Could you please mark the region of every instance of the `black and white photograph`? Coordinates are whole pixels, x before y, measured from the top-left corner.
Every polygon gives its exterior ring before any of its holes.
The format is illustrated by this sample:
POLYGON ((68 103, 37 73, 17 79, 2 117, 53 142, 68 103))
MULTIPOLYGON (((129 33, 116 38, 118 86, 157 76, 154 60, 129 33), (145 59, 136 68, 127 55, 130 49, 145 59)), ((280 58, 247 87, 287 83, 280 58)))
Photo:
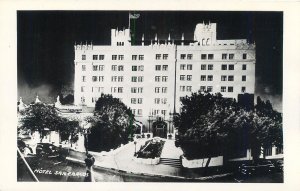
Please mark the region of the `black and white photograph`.
POLYGON ((16 106, 18 123, 16 139, 17 145, 16 161, 18 182, 188 182, 233 183, 284 183, 284 172, 283 109, 282 105, 283 83, 283 11, 149 11, 129 10, 115 11, 61 10, 17 10, 16 14, 17 22, 17 95, 16 106))

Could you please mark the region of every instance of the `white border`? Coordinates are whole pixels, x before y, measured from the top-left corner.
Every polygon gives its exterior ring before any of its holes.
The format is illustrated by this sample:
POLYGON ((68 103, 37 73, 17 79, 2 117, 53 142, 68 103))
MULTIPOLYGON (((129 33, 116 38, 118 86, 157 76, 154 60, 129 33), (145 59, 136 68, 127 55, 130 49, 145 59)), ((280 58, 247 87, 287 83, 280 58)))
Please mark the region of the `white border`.
POLYGON ((205 189, 220 190, 269 190, 300 190, 300 171, 299 167, 300 145, 300 78, 300 60, 299 56, 300 34, 299 20, 300 16, 300 2, 278 2, 266 1, 262 2, 254 1, 215 1, 211 0, 208 2, 196 0, 176 0, 170 1, 152 0, 147 2, 143 0, 129 0, 101 1, 91 0, 81 1, 75 0, 53 1, 31 0, 15 1, 0 0, 0 81, 1 85, 0 104, 1 111, 0 120, 0 190, 91 190, 154 190, 158 189, 163 190, 201 190, 205 189), (284 11, 284 40, 283 51, 284 59, 283 66, 284 68, 283 97, 284 139, 285 165, 284 184, 246 184, 228 183, 224 184, 220 183, 92 183, 20 183, 16 182, 16 143, 15 139, 17 122, 16 113, 17 89, 17 43, 16 10, 199 10, 254 11, 284 11))

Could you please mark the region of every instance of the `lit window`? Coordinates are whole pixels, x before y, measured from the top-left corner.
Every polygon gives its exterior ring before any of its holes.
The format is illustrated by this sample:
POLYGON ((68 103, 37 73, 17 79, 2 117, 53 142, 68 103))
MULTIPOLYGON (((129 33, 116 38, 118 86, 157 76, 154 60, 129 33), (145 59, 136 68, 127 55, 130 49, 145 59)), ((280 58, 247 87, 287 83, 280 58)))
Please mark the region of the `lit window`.
POLYGON ((228 75, 228 81, 234 81, 234 76, 230 75, 229 77, 228 75))
POLYGON ((213 90, 213 86, 207 86, 207 92, 212 92, 213 90))
POLYGON ((221 66, 222 71, 223 70, 227 70, 227 65, 223 64, 221 66))
POLYGON ((188 64, 187 66, 187 70, 192 70, 192 64, 188 64))
POLYGON ((242 81, 246 81, 246 76, 242 76, 242 81))
POLYGON ((162 76, 162 82, 167 82, 168 78, 168 76, 162 76))
POLYGON ((192 90, 192 86, 187 86, 186 89, 187 92, 191 92, 192 90))
POLYGON ((132 60, 137 60, 137 55, 132 55, 132 60))
POLYGON ((156 71, 160 71, 161 69, 161 65, 155 65, 155 69, 156 71))
POLYGON ((201 60, 206 60, 207 59, 207 55, 205 54, 201 54, 201 60))
POLYGON ((97 71, 98 69, 98 65, 93 65, 93 71, 97 71))
POLYGON ((163 60, 167 60, 168 58, 168 54, 163 54, 163 60))
POLYGON ((192 79, 192 75, 187 75, 187 81, 191 81, 192 79))
POLYGON ((227 58, 227 54, 222 54, 222 60, 226 60, 227 58))
POLYGON ((229 54, 229 58, 230 60, 234 59, 234 54, 229 54))
POLYGON ((162 68, 163 71, 167 71, 168 69, 168 65, 163 65, 162 68))
POLYGON ((82 60, 86 60, 86 55, 82 55, 82 60))
POLYGON ((206 81, 206 76, 205 75, 201 75, 200 80, 202 81, 206 81))
POLYGON ((160 82, 160 76, 155 76, 155 82, 160 82))
POLYGON ((86 80, 86 76, 82 76, 82 82, 85 82, 86 80))
POLYGON ((82 65, 82 71, 86 71, 86 65, 82 65))
POLYGON ((247 69, 247 65, 245 64, 242 65, 242 70, 246 70, 247 69))
POLYGON ((98 60, 98 55, 93 55, 93 60, 98 60))
POLYGON ((117 55, 112 55, 112 60, 117 60, 117 55))
POLYGON ((208 70, 213 70, 213 65, 211 64, 208 65, 208 70))
POLYGON ((161 54, 156 54, 156 60, 160 60, 161 58, 161 54))
POLYGON ((186 54, 181 54, 180 56, 180 60, 181 58, 182 60, 186 58, 186 54))
POLYGON ((205 64, 201 64, 201 70, 206 70, 206 65, 205 64))
POLYGON ((234 70, 234 65, 232 64, 229 65, 229 70, 234 70))
POLYGON ((185 75, 180 75, 180 81, 184 81, 185 79, 185 75))
POLYGON ((99 60, 104 60, 104 55, 99 55, 99 60))
POLYGON ((213 75, 208 75, 207 77, 207 81, 213 81, 213 75))
POLYGON ((123 71, 124 70, 124 66, 123 65, 119 65, 118 67, 118 71, 123 71))
POLYGON ((144 55, 139 55, 139 60, 144 60, 144 55))
POLYGON ((214 55, 212 54, 208 54, 208 60, 210 60, 214 59, 214 55))
POLYGON ((192 60, 193 56, 192 54, 187 54, 187 58, 188 60, 192 60))
POLYGON ((137 71, 137 66, 132 66, 132 71, 137 71))
POLYGON ((245 52, 243 55, 243 59, 247 59, 247 54, 245 52))
POLYGON ((223 75, 221 77, 221 81, 227 81, 227 76, 223 75))
POLYGON ((233 87, 231 86, 228 87, 228 92, 233 92, 233 87))
POLYGON ((118 55, 118 60, 124 60, 124 55, 118 55))
POLYGON ((226 86, 221 86, 221 92, 226 92, 226 86))
POLYGON ((185 64, 181 64, 180 66, 180 70, 185 70, 185 66, 187 66, 185 64))
POLYGON ((160 91, 160 87, 155 87, 155 93, 159 93, 160 91))

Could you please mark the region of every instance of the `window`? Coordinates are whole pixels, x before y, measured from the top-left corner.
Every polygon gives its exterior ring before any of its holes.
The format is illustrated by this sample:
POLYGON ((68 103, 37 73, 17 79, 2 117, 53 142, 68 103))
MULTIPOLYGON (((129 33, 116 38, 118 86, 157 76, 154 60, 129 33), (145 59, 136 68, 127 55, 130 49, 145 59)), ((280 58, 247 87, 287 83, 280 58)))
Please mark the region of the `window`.
POLYGON ((84 92, 85 87, 83 86, 81 86, 81 92, 84 92))
POLYGON ((192 54, 187 54, 187 58, 188 60, 192 60, 193 56, 192 54))
POLYGON ((155 93, 159 93, 160 91, 160 87, 155 87, 155 93))
POLYGON ((117 92, 117 87, 111 87, 111 93, 113 93, 117 92))
POLYGON ((160 76, 155 76, 155 82, 160 82, 160 76))
POLYGON ((187 81, 191 81, 192 79, 192 75, 187 75, 187 81))
POLYGON ((227 81, 227 76, 223 75, 221 77, 221 81, 227 81))
POLYGON ((167 93, 167 87, 162 87, 162 93, 167 93))
POLYGON ((137 71, 137 66, 132 66, 132 71, 137 71))
POLYGON ((180 91, 183 92, 185 91, 185 86, 180 86, 180 91))
POLYGON ((137 55, 132 55, 132 60, 137 60, 137 55))
POLYGON ((124 66, 123 65, 119 65, 118 67, 118 71, 123 71, 124 70, 124 66))
POLYGON ((201 64, 201 70, 206 70, 206 65, 205 64, 201 64))
POLYGON ((131 104, 136 104, 136 98, 131 98, 131 104))
POLYGON ((97 71, 98 69, 98 65, 93 65, 93 71, 97 71))
POLYGON ((228 92, 233 92, 233 87, 231 86, 228 87, 228 92))
POLYGON ((143 76, 139 76, 138 78, 138 82, 143 82, 143 76))
POLYGON ((243 86, 241 89, 241 92, 244 92, 242 93, 246 92, 246 87, 243 86))
POLYGON ((200 91, 204 92, 205 90, 206 92, 206 86, 200 86, 200 91))
POLYGON ((247 69, 247 65, 245 64, 242 65, 242 70, 246 70, 247 69))
POLYGON ((221 70, 227 70, 227 65, 223 64, 221 66, 221 70))
POLYGON ((111 79, 112 82, 116 82, 117 80, 117 76, 112 76, 111 79))
POLYGON ((136 109, 132 109, 132 112, 135 116, 136 112, 136 109))
POLYGON ((93 55, 93 60, 98 60, 98 55, 93 55))
POLYGON ((97 76, 92 76, 92 81, 95 82, 97 81, 97 76))
POLYGON ((142 109, 138 109, 138 110, 137 114, 140 115, 142 115, 142 109))
POLYGON ((213 91, 213 87, 211 86, 207 86, 207 92, 212 92, 213 91))
POLYGON ((156 71, 160 71, 161 69, 161 65, 155 65, 155 69, 156 71))
POLYGON ((118 60, 124 60, 124 55, 118 55, 118 60))
POLYGON ((161 101, 162 104, 167 104, 167 98, 162 98, 161 101))
POLYGON ((272 147, 267 147, 269 148, 265 148, 265 153, 264 151, 265 155, 266 156, 271 156, 272 154, 272 147))
POLYGON ((123 87, 118 87, 118 93, 123 93, 123 87))
POLYGON ((234 81, 234 77, 235 76, 232 75, 228 76, 228 81, 234 81))
POLYGON ((112 71, 116 71, 117 69, 117 65, 112 65, 112 71))
POLYGON ((168 78, 168 76, 162 76, 162 82, 167 82, 168 78))
POLYGON ((226 92, 226 86, 221 86, 221 92, 226 92))
POLYGON ((117 55, 112 55, 112 60, 117 60, 117 55))
POLYGON ((192 90, 192 86, 187 86, 186 89, 187 92, 191 92, 192 90))
POLYGON ((142 98, 138 98, 138 104, 142 104, 143 100, 142 102, 143 99, 142 98))
POLYGON ((86 80, 86 76, 82 76, 82 82, 85 82, 86 80))
POLYGON ((82 55, 82 60, 86 60, 86 55, 82 55))
POLYGON ((192 64, 188 64, 187 66, 187 70, 192 70, 192 64))
POLYGON ((160 98, 155 98, 154 101, 155 104, 159 104, 160 102, 160 98))
POLYGON ((185 81, 185 75, 180 75, 180 81, 185 81))
POLYGON ((131 93, 136 93, 137 92, 137 88, 135 87, 131 87, 131 93))
POLYGON ((154 111, 154 115, 155 115, 159 114, 159 110, 155 109, 154 111))
POLYGON ((186 58, 186 54, 181 54, 180 56, 180 60, 181 58, 182 60, 186 58))
POLYGON ((123 76, 118 76, 118 82, 123 82, 123 76))
POLYGON ((246 75, 242 76, 242 81, 246 81, 246 76, 244 76, 246 75))
POLYGON ((208 65, 208 70, 213 70, 213 65, 211 64, 208 65))
POLYGON ((242 57, 243 59, 247 59, 247 54, 245 52, 242 57))
POLYGON ((103 71, 104 69, 104 65, 99 65, 99 71, 103 71))
POLYGON ((234 59, 234 54, 229 54, 229 58, 230 60, 234 59))
POLYGON ((229 70, 234 70, 234 65, 232 64, 229 65, 229 70))
POLYGON ((283 147, 282 146, 280 147, 276 147, 276 156, 278 154, 282 154, 283 152, 283 147))
POLYGON ((156 60, 160 60, 161 58, 161 54, 156 54, 156 60))
POLYGON ((183 64, 180 64, 180 70, 185 70, 185 66, 187 65, 183 64))
POLYGON ((102 82, 104 81, 104 76, 99 76, 99 81, 102 82))
POLYGON ((208 60, 210 60, 214 59, 214 55, 212 54, 208 54, 208 60))
POLYGON ((144 55, 139 55, 139 60, 144 60, 144 55))
POLYGON ((167 60, 168 58, 168 54, 163 54, 163 60, 167 60))
POLYGON ((132 81, 133 82, 137 82, 137 76, 132 76, 131 82, 132 81))
POLYGON ((208 75, 207 77, 207 81, 213 81, 213 75, 208 75))
POLYGON ((227 60, 227 54, 222 54, 222 60, 227 60))
POLYGON ((162 68, 163 71, 167 71, 168 69, 168 65, 163 65, 162 68))
POLYGON ((201 60, 206 60, 207 59, 207 55, 205 54, 201 54, 201 60))
POLYGON ((139 66, 138 67, 139 72, 140 71, 144 71, 144 67, 145 66, 141 65, 139 66))
POLYGON ((86 65, 82 65, 82 71, 86 71, 86 65))
POLYGON ((166 110, 161 110, 161 114, 164 115, 166 115, 166 110))
POLYGON ((104 60, 104 55, 99 55, 99 60, 104 60))
POLYGON ((206 81, 206 76, 205 75, 201 75, 200 80, 202 81, 206 81))
POLYGON ((138 87, 138 93, 143 93, 143 87, 138 87))

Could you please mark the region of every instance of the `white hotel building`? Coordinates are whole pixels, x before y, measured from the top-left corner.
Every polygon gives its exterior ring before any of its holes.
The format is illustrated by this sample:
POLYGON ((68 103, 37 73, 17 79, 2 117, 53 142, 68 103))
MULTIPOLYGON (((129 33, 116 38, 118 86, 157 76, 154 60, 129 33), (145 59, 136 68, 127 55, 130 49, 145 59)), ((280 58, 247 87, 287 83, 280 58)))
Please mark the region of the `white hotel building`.
POLYGON ((185 40, 183 34, 181 40, 172 40, 169 35, 168 39, 161 40, 156 37, 146 45, 142 37, 140 45, 131 45, 130 29, 121 30, 111 29, 111 45, 74 45, 75 53, 74 105, 84 105, 88 107, 95 107, 95 102, 101 93, 108 94, 112 94, 113 97, 120 98, 126 105, 132 109, 137 119, 145 125, 144 132, 152 132, 151 125, 159 116, 167 122, 168 126, 167 133, 174 133, 171 113, 180 111, 181 104, 180 98, 198 90, 212 92, 212 93, 221 92, 224 97, 237 98, 239 94, 249 93, 254 95, 255 85, 255 44, 249 44, 246 39, 224 40, 217 40, 217 23, 201 24, 196 25, 194 33, 194 39, 189 41, 185 40))

